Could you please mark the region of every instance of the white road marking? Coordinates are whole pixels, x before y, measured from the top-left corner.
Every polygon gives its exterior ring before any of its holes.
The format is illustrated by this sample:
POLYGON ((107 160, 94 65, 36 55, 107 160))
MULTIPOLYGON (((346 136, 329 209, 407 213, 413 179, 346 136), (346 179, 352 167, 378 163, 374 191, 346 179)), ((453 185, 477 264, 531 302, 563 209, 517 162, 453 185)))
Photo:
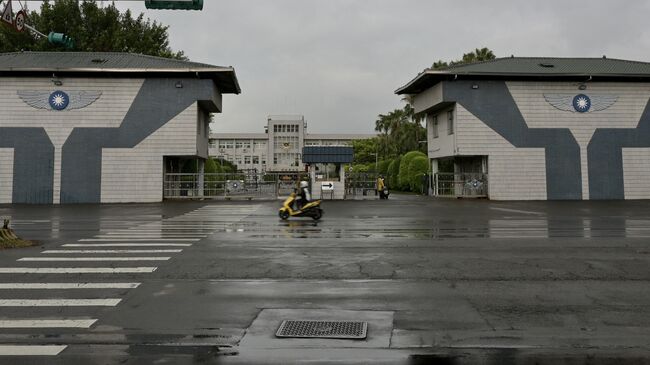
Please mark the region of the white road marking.
POLYGON ((491 210, 495 210, 508 212, 525 214, 538 215, 544 215, 545 213, 533 211, 528 211, 512 209, 505 208, 491 207, 490 208, 491 210))
POLYGON ((104 274, 127 273, 150 273, 156 270, 158 267, 123 267, 119 268, 101 267, 97 267, 81 268, 77 267, 73 268, 25 268, 0 268, 0 274, 15 274, 19 273, 28 274, 63 274, 86 273, 100 273, 104 274))
POLYGON ((59 354, 68 347, 65 345, 0 345, 0 356, 55 356, 59 354))
POLYGON ((0 283, 0 290, 5 289, 19 289, 17 290, 26 289, 50 290, 69 289, 130 289, 137 288, 141 283, 0 283))
POLYGON ((17 260, 17 261, 28 262, 51 262, 74 261, 90 261, 94 262, 115 261, 166 261, 172 258, 170 257, 26 257, 17 260))
POLYGON ((123 238, 88 238, 80 239, 79 242, 115 242, 128 241, 126 242, 133 241, 159 241, 164 242, 169 241, 192 242, 197 242, 201 240, 200 238, 130 238, 127 237, 123 238))
POLYGON ((182 249, 167 249, 157 250, 153 249, 151 250, 47 250, 40 253, 45 254, 135 254, 133 253, 141 254, 148 253, 146 254, 159 253, 179 253, 183 251, 182 249))
POLYGON ((171 239, 196 238, 203 238, 209 236, 206 234, 187 234, 183 233, 163 234, 147 234, 135 233, 132 232, 128 233, 123 233, 105 234, 95 235, 94 238, 149 238, 162 239, 166 238, 171 239))
POLYGON ((61 247, 189 247, 193 244, 181 244, 149 243, 115 243, 111 244, 65 244, 61 247))
POLYGON ((0 307, 64 307, 69 306, 73 307, 86 306, 107 306, 111 307, 115 306, 121 302, 121 299, 117 298, 109 298, 107 299, 0 299, 0 307))
POLYGON ((90 328, 98 319, 69 319, 57 320, 25 319, 20 320, 0 320, 0 328, 90 328))

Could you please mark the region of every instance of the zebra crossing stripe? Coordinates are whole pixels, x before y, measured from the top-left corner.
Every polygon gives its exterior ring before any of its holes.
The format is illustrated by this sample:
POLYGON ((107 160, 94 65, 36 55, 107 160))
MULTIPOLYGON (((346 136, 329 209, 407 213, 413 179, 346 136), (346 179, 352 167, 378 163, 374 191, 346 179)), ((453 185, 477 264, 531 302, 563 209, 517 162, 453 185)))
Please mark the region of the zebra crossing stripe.
POLYGON ((18 320, 0 320, 0 328, 90 328, 98 319, 70 319, 56 320, 44 319, 46 320, 38 319, 20 319, 18 320))
POLYGON ((40 253, 45 254, 140 254, 167 253, 179 253, 183 251, 182 249, 163 249, 161 250, 47 250, 40 253))
POLYGON ((34 289, 39 290, 56 290, 79 289, 133 289, 138 287, 141 283, 0 283, 0 290, 21 290, 25 289, 30 290, 34 289))
POLYGON ((114 243, 110 244, 65 244, 61 247, 189 247, 193 244, 186 244, 156 243, 114 243))
POLYGON ((98 267, 82 268, 78 267, 70 268, 21 268, 18 267, 14 268, 0 268, 0 274, 73 274, 84 273, 105 274, 128 273, 150 273, 156 270, 158 267, 122 267, 118 268, 102 267, 98 267))
POLYGON ((200 238, 131 238, 127 237, 125 238, 118 237, 114 238, 84 238, 79 240, 79 242, 118 242, 127 241, 125 242, 134 241, 159 241, 163 242, 172 241, 177 242, 175 241, 182 242, 197 242, 201 240, 200 238))
POLYGON ((23 262, 54 262, 77 261, 89 261, 93 262, 116 261, 166 261, 172 258, 170 257, 27 257, 16 260, 23 262))
POLYGON ((117 298, 109 298, 107 299, 0 299, 0 307, 71 307, 94 306, 106 306, 111 307, 115 306, 121 302, 121 299, 117 298))
POLYGON ((0 356, 54 356, 58 355, 67 348, 67 345, 0 345, 0 356))

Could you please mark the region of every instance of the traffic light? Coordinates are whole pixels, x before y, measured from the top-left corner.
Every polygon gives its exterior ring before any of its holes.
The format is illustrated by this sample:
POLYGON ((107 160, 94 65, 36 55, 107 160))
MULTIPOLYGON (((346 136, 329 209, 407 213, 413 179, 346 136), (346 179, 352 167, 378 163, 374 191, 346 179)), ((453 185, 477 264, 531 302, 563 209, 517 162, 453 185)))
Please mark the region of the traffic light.
POLYGON ((75 48, 74 47, 74 40, 70 37, 62 33, 60 33, 50 32, 48 36, 48 40, 50 44, 63 46, 69 49, 75 48))
POLYGON ((145 7, 148 9, 158 9, 181 10, 203 10, 203 0, 145 0, 145 7))

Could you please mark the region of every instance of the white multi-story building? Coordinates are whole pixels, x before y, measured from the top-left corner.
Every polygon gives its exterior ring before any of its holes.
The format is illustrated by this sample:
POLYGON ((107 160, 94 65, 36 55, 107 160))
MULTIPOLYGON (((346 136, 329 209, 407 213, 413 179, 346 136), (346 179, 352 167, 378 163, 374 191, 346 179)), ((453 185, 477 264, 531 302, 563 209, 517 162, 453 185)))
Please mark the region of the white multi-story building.
POLYGON ((233 163, 241 170, 255 169, 260 172, 277 172, 304 171, 305 167, 302 161, 302 150, 304 146, 341 146, 350 145, 352 140, 374 138, 375 134, 310 134, 306 132, 307 126, 303 115, 284 115, 280 116, 269 116, 265 133, 218 133, 210 135, 209 153, 211 157, 221 160, 225 160, 233 163))

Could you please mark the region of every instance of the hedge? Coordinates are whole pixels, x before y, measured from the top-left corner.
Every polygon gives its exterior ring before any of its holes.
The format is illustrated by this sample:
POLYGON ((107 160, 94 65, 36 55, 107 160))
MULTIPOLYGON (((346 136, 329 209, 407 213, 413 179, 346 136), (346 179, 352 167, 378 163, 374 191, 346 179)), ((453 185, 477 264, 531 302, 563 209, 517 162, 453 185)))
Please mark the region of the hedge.
POLYGON ((417 157, 421 157, 428 158, 425 154, 419 151, 411 151, 404 155, 404 156, 401 160, 399 168, 398 181, 398 187, 402 190, 410 190, 409 167, 411 161, 417 157))
POLYGON ((422 176, 428 174, 429 170, 429 161, 427 157, 418 156, 410 161, 408 172, 408 177, 410 188, 412 192, 421 192, 422 186, 422 176))
POLYGON ((393 160, 392 161, 389 165, 388 168, 388 174, 389 180, 388 178, 389 187, 392 189, 396 190, 399 188, 398 183, 398 177, 399 169, 401 162, 402 156, 399 156, 393 160))

